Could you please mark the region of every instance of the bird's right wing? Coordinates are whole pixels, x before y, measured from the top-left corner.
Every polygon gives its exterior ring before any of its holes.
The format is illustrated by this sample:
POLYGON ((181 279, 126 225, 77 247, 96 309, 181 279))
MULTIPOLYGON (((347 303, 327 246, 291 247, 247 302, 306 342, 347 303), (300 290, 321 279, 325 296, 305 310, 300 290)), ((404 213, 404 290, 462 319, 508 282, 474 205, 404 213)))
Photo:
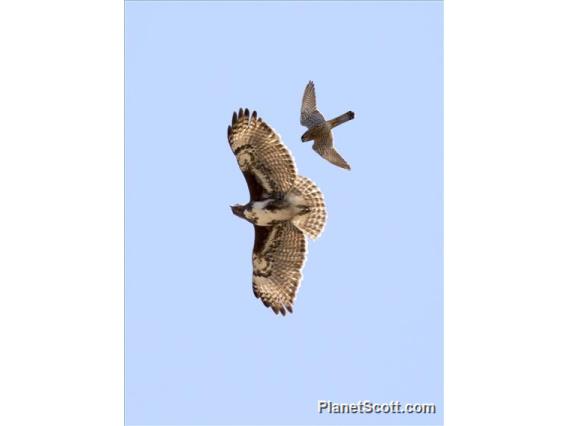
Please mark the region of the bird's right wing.
POLYGON ((278 134, 258 116, 255 110, 250 115, 248 109, 241 108, 238 113, 233 113, 232 123, 228 128, 228 138, 230 146, 237 159, 240 168, 244 175, 247 182, 252 200, 258 200, 263 194, 284 193, 288 192, 293 186, 297 176, 297 172, 294 160, 290 152, 282 142, 278 134))
POLYGON ((318 154, 333 164, 344 169, 351 170, 350 165, 346 161, 335 149, 332 142, 328 138, 316 140, 312 147, 318 154))
POLYGON ((304 94, 302 99, 301 112, 300 122, 304 127, 310 128, 316 125, 324 123, 326 121, 322 114, 317 110, 316 101, 315 87, 313 81, 309 81, 305 89, 304 94))
POLYGON ((253 250, 253 291, 255 296, 260 299, 266 307, 270 307, 275 313, 285 315, 287 311, 292 312, 292 308, 302 277, 301 271, 307 255, 307 244, 305 235, 290 222, 283 222, 271 227, 255 226, 255 242, 253 250))

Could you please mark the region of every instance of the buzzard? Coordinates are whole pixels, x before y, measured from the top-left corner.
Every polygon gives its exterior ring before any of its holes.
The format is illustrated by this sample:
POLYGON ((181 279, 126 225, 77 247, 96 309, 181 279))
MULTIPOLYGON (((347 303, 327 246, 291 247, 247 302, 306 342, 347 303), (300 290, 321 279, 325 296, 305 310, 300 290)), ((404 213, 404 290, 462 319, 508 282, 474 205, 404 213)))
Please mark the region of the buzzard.
POLYGON ((300 121, 302 125, 309 129, 301 137, 302 142, 306 142, 311 140, 315 141, 312 147, 319 155, 333 164, 345 169, 350 170, 350 166, 335 149, 333 145, 333 137, 331 129, 341 124, 354 119, 355 115, 351 110, 331 120, 327 121, 321 113, 317 110, 315 89, 313 81, 309 81, 305 89, 302 101, 300 121))
POLYGON ((292 308, 302 276, 301 271, 306 259, 307 251, 306 235, 315 240, 322 232, 326 221, 326 210, 322 194, 318 187, 308 178, 298 175, 293 157, 274 130, 259 117, 255 111, 250 114, 248 109, 241 109, 233 114, 232 123, 228 128, 228 141, 247 183, 251 199, 247 204, 230 206, 235 215, 248 221, 254 225, 255 235, 252 257, 253 274, 252 281, 254 295, 277 314, 293 313, 292 308))

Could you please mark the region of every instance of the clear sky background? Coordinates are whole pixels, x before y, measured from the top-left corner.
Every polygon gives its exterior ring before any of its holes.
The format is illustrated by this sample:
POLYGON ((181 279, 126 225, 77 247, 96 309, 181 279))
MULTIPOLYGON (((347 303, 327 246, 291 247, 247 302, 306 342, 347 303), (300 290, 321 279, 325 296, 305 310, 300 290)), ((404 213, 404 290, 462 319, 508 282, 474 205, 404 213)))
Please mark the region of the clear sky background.
POLYGON ((214 3, 126 1, 126 424, 441 424, 442 418, 442 2, 222 2, 214 3), (323 237, 311 243, 293 315, 276 316, 253 296, 251 285, 251 253, 254 236, 252 225, 232 215, 228 205, 248 202, 248 190, 225 137, 233 110, 241 106, 253 109, 278 132, 295 157, 299 172, 315 181, 324 193, 329 217, 323 237), (337 149, 353 167, 349 173, 326 162, 299 140, 305 130, 299 123, 301 96, 308 79, 315 82, 319 109, 328 119, 352 109, 357 117, 334 131, 337 149), (436 403, 437 415, 317 415, 317 400, 436 403))

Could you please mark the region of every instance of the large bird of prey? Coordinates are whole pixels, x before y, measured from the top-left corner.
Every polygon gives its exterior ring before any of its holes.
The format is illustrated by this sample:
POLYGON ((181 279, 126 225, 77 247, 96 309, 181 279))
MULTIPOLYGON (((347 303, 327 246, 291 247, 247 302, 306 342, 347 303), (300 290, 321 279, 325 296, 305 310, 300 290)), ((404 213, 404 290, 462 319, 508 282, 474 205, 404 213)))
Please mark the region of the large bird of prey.
POLYGON ((331 129, 341 124, 354 119, 355 115, 351 110, 331 120, 327 121, 317 108, 315 89, 313 81, 309 81, 305 89, 302 101, 300 123, 309 129, 301 137, 302 142, 314 140, 313 148, 319 155, 333 164, 342 168, 350 170, 350 166, 335 149, 333 145, 333 135, 331 129))
POLYGON ((291 313, 293 304, 302 278, 301 271, 306 260, 307 250, 306 235, 313 239, 317 238, 322 232, 326 221, 326 210, 322 194, 317 186, 309 179, 298 175, 293 157, 281 140, 278 134, 258 116, 255 110, 251 115, 248 108, 233 114, 232 123, 228 128, 228 141, 247 183, 251 199, 247 204, 230 206, 235 215, 248 221, 254 225, 255 237, 252 256, 253 276, 252 280, 254 295, 277 314, 285 315, 287 311, 291 313))

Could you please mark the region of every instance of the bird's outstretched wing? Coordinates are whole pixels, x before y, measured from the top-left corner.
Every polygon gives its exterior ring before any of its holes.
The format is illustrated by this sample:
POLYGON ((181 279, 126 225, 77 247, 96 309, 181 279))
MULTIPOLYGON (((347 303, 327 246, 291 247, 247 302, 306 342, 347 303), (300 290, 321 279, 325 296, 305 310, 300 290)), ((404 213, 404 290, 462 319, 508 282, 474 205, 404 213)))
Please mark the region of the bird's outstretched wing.
POLYGON ((260 299, 266 307, 270 307, 275 313, 284 315, 288 312, 293 312, 292 308, 302 277, 301 271, 307 256, 307 244, 305 235, 290 222, 283 222, 271 227, 263 227, 255 226, 255 242, 253 250, 253 291, 255 296, 260 299))
POLYGON ((300 122, 304 127, 310 128, 316 125, 322 124, 326 121, 322 114, 317 110, 316 101, 315 87, 313 81, 309 81, 305 89, 304 94, 302 100, 300 122))
POLYGON ((320 136, 315 142, 312 147, 319 155, 333 164, 344 169, 351 170, 350 165, 346 161, 335 149, 332 141, 331 132, 328 132, 326 136, 320 136))
POLYGON ((232 123, 228 128, 228 138, 230 146, 236 157, 240 168, 244 175, 247 182, 252 200, 259 200, 263 194, 283 193, 287 192, 292 188, 297 176, 297 171, 293 157, 281 140, 278 134, 258 116, 255 110, 250 114, 248 109, 241 108, 238 113, 233 113, 232 123))

